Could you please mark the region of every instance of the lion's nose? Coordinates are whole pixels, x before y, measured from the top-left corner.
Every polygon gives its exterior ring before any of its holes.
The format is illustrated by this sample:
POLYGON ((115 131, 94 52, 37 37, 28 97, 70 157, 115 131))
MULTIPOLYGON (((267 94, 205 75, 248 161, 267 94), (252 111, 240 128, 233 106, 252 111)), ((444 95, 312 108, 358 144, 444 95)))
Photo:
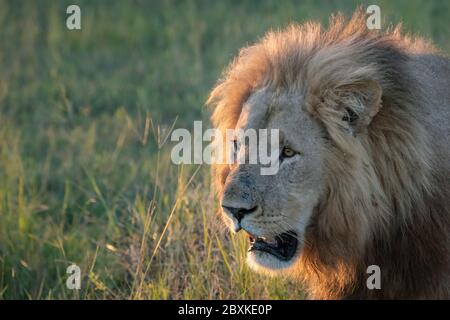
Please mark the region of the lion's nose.
POLYGON ((242 208, 229 207, 229 206, 222 205, 222 208, 228 213, 234 217, 235 217, 238 222, 239 223, 245 215, 251 214, 257 210, 257 206, 254 207, 250 209, 242 208))

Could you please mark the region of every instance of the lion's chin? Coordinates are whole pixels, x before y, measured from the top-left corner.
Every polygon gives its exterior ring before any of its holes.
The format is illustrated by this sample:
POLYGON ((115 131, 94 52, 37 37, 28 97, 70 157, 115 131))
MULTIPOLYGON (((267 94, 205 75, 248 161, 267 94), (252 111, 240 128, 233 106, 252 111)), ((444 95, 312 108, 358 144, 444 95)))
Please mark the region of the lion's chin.
POLYGON ((256 236, 248 231, 249 247, 247 255, 247 261, 251 268, 259 272, 274 274, 278 272, 278 271, 283 272, 290 268, 298 255, 300 243, 298 234, 294 230, 290 230, 271 237, 266 237, 256 236))
POLYGON ((301 248, 297 248, 297 253, 289 261, 281 260, 267 252, 255 251, 249 251, 247 254, 247 263, 250 267, 252 269, 257 272, 273 276, 283 274, 288 272, 293 266, 298 259, 301 248))

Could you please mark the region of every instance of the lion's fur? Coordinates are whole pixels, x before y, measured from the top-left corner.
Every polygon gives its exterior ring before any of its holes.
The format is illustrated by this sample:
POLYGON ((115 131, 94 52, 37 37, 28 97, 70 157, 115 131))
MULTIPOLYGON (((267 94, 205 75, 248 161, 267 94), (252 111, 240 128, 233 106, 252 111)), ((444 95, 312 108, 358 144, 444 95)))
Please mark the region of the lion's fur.
MULTIPOLYGON (((269 33, 257 43, 242 50, 211 94, 208 103, 215 106, 211 122, 220 129, 234 128, 243 104, 252 92, 259 87, 269 86, 278 90, 305 90, 305 108, 326 128, 330 141, 326 156, 327 187, 309 227, 302 256, 296 267, 299 277, 304 280, 313 298, 450 298, 450 238, 450 210, 449 171, 439 169, 442 161, 436 158, 436 144, 421 118, 423 106, 428 103, 426 90, 410 71, 412 55, 435 55, 437 51, 423 40, 402 36, 398 27, 384 32, 366 29, 366 16, 358 11, 349 22, 339 15, 331 19, 329 28, 324 31, 318 23, 308 23, 301 26, 293 25, 282 31, 269 33), (337 88, 359 91, 358 84, 369 81, 379 85, 383 89, 378 112, 364 133, 350 139, 342 133, 347 130, 335 108, 339 104, 351 105, 356 103, 351 96, 337 88), (366 267, 372 264, 379 265, 382 271, 383 290, 368 290, 366 286, 366 267)), ((229 168, 217 165, 215 169, 216 187, 220 194, 229 168)))

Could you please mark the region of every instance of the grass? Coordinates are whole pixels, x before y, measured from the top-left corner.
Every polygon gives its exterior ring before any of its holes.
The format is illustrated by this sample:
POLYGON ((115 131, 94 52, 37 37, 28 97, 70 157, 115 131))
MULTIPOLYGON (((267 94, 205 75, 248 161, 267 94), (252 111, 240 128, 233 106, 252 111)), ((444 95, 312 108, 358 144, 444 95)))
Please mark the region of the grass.
MULTIPOLYGON (((283 26, 290 22, 314 18, 325 22, 330 13, 339 10, 349 13, 359 4, 354 1, 205 1, 107 1, 76 1, 82 8, 82 31, 70 31, 65 28, 65 8, 74 1, 0 1, 0 299, 283 299, 304 297, 302 289, 287 279, 275 279, 253 274, 245 264, 246 242, 243 236, 230 236, 220 223, 210 181, 209 167, 203 166, 175 166, 170 161, 171 143, 167 137, 173 127, 192 127, 193 120, 207 120, 209 116, 203 105, 208 93, 223 68, 242 46, 260 37, 266 30, 283 26), (66 268, 73 263, 82 268, 81 290, 66 289, 66 268)), ((443 50, 450 51, 449 5, 447 1, 372 1, 379 4, 386 21, 403 19, 406 29, 434 39, 443 50)))

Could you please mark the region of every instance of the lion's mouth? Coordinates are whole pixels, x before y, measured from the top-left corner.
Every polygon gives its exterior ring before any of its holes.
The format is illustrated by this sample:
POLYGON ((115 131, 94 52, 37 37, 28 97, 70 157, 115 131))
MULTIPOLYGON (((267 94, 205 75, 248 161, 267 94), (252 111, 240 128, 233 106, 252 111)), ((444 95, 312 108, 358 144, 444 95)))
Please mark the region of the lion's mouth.
POLYGON ((264 237, 256 237, 249 233, 250 246, 249 251, 260 251, 268 253, 283 261, 288 261, 292 259, 295 254, 297 250, 298 242, 296 233, 292 231, 289 231, 276 236, 272 238, 264 237))

